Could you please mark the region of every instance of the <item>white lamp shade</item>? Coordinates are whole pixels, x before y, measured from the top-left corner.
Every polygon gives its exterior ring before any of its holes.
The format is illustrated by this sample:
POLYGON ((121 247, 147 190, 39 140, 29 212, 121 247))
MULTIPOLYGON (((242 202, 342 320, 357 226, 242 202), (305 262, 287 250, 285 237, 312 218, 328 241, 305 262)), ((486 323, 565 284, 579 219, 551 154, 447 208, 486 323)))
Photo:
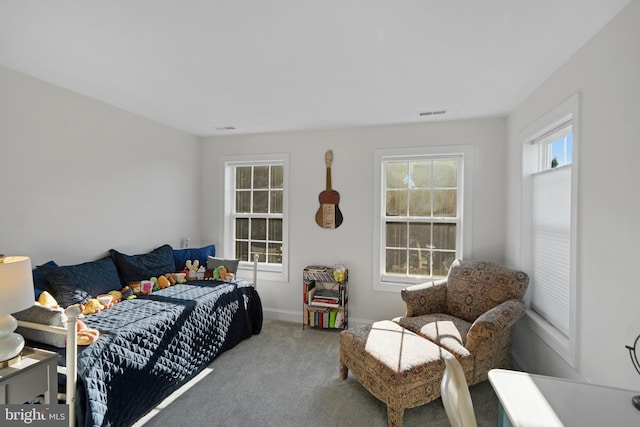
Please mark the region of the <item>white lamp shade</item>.
POLYGON ((0 315, 15 313, 19 311, 24 310, 32 306, 35 300, 33 286, 33 278, 30 258, 25 256, 12 256, 5 257, 3 262, 0 262, 0 315))

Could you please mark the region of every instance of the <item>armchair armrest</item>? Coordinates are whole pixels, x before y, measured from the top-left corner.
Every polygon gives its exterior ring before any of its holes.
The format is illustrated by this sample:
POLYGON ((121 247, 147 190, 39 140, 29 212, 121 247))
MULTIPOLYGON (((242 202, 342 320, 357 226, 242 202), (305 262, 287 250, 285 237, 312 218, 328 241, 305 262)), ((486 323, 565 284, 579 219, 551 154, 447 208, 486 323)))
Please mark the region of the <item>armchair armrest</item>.
POLYGON ((406 317, 413 317, 433 313, 444 312, 446 293, 446 287, 447 281, 445 279, 437 281, 425 283, 408 287, 401 291, 401 296, 407 307, 406 317))
POLYGON ((506 301, 481 315, 472 325, 467 334, 466 346, 469 351, 472 352, 484 343, 494 341, 500 336, 505 334, 510 335, 512 328, 525 312, 525 305, 522 300, 514 299, 506 301))

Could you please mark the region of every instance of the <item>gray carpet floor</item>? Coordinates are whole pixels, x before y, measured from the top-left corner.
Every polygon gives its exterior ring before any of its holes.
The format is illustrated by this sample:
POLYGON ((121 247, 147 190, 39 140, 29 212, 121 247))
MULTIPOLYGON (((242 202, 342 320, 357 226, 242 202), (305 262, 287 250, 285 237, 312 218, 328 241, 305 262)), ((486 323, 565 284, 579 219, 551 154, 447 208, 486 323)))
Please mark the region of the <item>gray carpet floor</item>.
MULTIPOLYGON (((350 373, 346 381, 338 379, 339 331, 308 328, 302 329, 301 324, 270 320, 265 320, 262 332, 221 355, 210 366, 211 372, 151 418, 146 421, 145 427, 202 426, 283 427, 314 426, 364 426, 387 427, 386 406, 366 391, 350 373)), ((470 388, 477 419, 479 426, 496 426, 498 421, 498 401, 489 383, 485 381, 470 388)), ((440 398, 424 406, 405 410, 404 426, 449 426, 440 398)))

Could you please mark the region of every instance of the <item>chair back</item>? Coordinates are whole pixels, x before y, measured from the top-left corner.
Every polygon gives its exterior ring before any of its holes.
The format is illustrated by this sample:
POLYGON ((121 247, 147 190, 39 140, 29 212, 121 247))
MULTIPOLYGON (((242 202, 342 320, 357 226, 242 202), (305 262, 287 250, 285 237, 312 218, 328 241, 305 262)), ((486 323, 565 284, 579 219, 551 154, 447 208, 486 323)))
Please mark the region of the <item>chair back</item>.
POLYGON ((441 397, 447 416, 452 427, 477 427, 476 419, 468 386, 461 365, 451 353, 445 352, 444 357, 446 367, 441 385, 441 397))
POLYGON ((509 299, 523 299, 530 279, 526 273, 509 269, 501 265, 486 261, 470 261, 456 260, 451 266, 447 280, 447 287, 445 307, 447 313, 471 322, 475 321, 479 316, 509 299))

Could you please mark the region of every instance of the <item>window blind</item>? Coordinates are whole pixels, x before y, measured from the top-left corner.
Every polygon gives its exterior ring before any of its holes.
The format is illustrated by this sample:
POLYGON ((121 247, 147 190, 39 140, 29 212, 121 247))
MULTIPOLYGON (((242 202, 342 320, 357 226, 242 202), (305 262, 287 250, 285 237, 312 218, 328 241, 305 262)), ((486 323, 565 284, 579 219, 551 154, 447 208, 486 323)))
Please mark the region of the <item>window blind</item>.
POLYGON ((572 170, 570 166, 540 172, 533 176, 533 279, 531 308, 565 336, 569 337, 570 331, 570 310, 571 204, 571 188, 572 170))

